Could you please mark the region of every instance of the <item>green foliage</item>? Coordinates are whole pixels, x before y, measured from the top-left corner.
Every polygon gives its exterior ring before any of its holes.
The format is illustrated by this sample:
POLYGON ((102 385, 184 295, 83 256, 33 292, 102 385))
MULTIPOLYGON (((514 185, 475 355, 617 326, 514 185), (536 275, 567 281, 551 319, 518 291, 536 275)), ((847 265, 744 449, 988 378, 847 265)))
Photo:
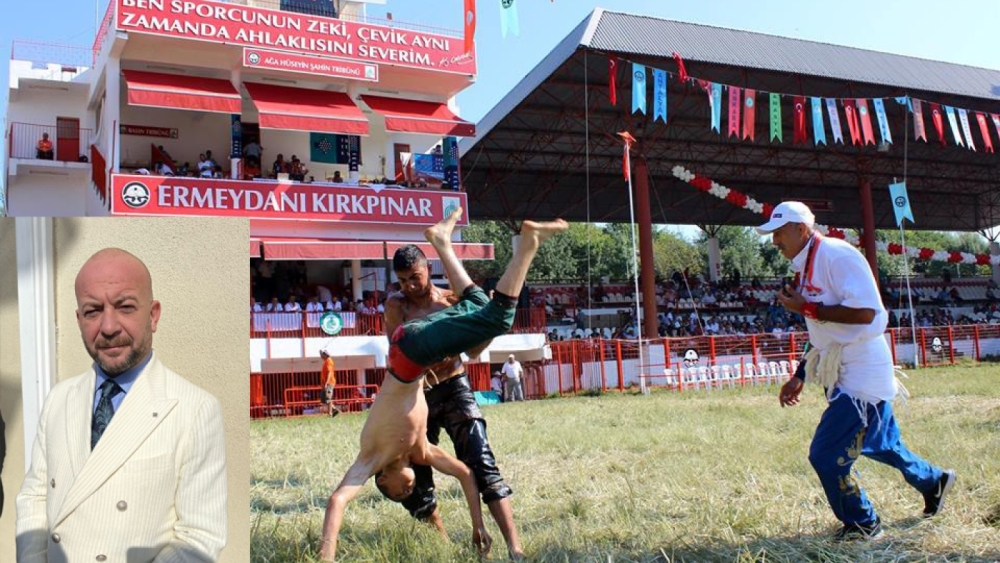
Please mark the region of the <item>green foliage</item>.
MULTIPOLYGON (((723 273, 724 276, 730 276, 738 269, 743 280, 753 277, 771 278, 786 275, 789 270, 789 264, 771 243, 769 239, 758 236, 751 227, 723 226, 718 228, 716 236, 719 240, 723 273)), ((697 242, 699 249, 707 265, 708 253, 708 234, 703 232, 697 242)))

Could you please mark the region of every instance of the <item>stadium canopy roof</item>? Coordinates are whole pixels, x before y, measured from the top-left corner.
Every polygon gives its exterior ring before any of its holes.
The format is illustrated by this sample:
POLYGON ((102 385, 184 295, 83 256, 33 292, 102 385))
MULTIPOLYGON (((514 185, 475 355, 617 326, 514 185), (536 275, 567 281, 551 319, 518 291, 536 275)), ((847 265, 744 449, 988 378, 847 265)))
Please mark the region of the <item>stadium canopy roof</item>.
MULTIPOLYGON (((572 221, 629 222, 629 202, 622 177, 622 144, 615 133, 628 130, 639 141, 632 153, 644 156, 650 169, 651 208, 653 223, 757 225, 762 218, 675 179, 671 171, 676 164, 771 205, 790 199, 808 200, 817 210, 817 221, 841 228, 862 227, 860 183, 870 180, 876 227, 896 227, 887 185, 904 177, 904 152, 909 193, 918 229, 976 231, 1000 225, 1000 155, 984 153, 975 113, 968 114, 978 153, 954 144, 946 117, 947 146, 940 145, 926 104, 923 113, 929 142, 913 141, 913 122, 892 98, 906 96, 979 112, 1000 114, 1000 71, 730 29, 692 24, 596 9, 477 124, 477 137, 461 141, 463 182, 470 198, 470 213, 475 219, 565 218, 572 221), (793 144, 791 99, 782 99, 783 143, 769 143, 767 99, 757 96, 756 141, 726 137, 728 103, 723 103, 721 134, 709 130, 710 111, 706 93, 696 86, 668 79, 668 125, 652 122, 652 99, 647 114, 631 115, 631 62, 677 73, 674 51, 682 56, 689 76, 766 92, 837 98, 885 98, 893 143, 886 151, 874 146, 814 145, 809 111, 806 144, 793 144), (620 60, 616 107, 609 102, 609 56, 620 60)), ((824 110, 828 144, 831 140, 828 118, 824 110)), ((998 152, 994 124, 988 124, 998 152)), ((850 140, 846 123, 842 123, 844 139, 850 140)))

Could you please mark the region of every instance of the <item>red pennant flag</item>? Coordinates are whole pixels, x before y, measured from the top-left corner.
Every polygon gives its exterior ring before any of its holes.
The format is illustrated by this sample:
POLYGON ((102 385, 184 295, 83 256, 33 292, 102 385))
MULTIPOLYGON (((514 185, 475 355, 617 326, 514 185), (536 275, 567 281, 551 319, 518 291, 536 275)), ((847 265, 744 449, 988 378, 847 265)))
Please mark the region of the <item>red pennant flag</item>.
POLYGON ((1000 114, 990 114, 991 119, 993 122, 998 135, 999 137, 1000 135, 1000 114))
POLYGON ((806 143, 805 112, 805 98, 802 96, 793 96, 793 144, 806 143))
POLYGON ((986 116, 982 113, 977 113, 976 118, 979 124, 980 130, 984 140, 985 150, 984 152, 994 153, 991 136, 990 136, 986 120, 986 116))
POLYGON ((922 112, 922 102, 918 99, 911 99, 914 123, 914 130, 915 140, 919 140, 923 139, 926 143, 927 139, 924 120, 922 112))
POLYGON ((464 46, 465 54, 471 53, 474 47, 474 41, 476 26, 476 9, 475 0, 465 0, 464 5, 464 46))
POLYGON ((637 141, 628 131, 623 131, 616 134, 625 142, 624 147, 622 165, 624 178, 627 182, 630 178, 629 154, 631 145, 637 141))
POLYGON ((739 140, 740 132, 740 112, 742 104, 741 91, 740 87, 728 86, 729 90, 729 124, 728 137, 734 136, 739 140))
POLYGON ((755 98, 756 92, 752 89, 745 89, 744 93, 743 124, 743 140, 748 138, 753 142, 755 133, 755 112, 756 102, 755 98))
POLYGON ((609 67, 609 96, 611 105, 615 106, 617 103, 617 96, 616 92, 617 88, 616 84, 617 64, 617 59, 613 57, 608 57, 609 67))
POLYGON ((871 119, 866 99, 857 99, 857 112, 861 125, 865 145, 869 144, 876 144, 875 141, 871 119))
POLYGON ((682 84, 685 84, 688 80, 689 77, 686 70, 683 60, 678 52, 674 51, 672 55, 678 66, 678 78, 682 84))
POLYGON ((940 105, 935 103, 929 103, 931 111, 932 120, 940 142, 942 146, 946 145, 945 135, 944 132, 943 117, 940 105))
POLYGON ((852 144, 857 145, 861 142, 859 125, 856 113, 855 101, 850 99, 844 99, 843 103, 845 110, 845 118, 847 122, 852 142, 852 144))

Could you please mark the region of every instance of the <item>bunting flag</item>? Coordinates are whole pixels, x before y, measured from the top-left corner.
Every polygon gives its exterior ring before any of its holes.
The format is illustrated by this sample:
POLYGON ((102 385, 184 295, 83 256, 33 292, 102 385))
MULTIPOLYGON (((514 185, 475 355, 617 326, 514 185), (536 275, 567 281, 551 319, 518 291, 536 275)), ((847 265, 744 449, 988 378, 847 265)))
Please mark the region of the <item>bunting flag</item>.
POLYGON ((975 151, 976 150, 972 136, 967 110, 960 108, 959 107, 958 112, 962 131, 964 134, 967 146, 970 150, 975 151))
POLYGON ((624 147, 622 163, 624 179, 627 183, 630 178, 630 163, 629 154, 631 145, 637 141, 628 131, 624 131, 616 133, 624 141, 624 147))
POLYGON ((994 153, 991 136, 990 136, 985 114, 977 111, 976 117, 980 130, 982 136, 984 140, 984 152, 994 153))
POLYGON ((945 105, 944 107, 949 123, 950 128, 955 140, 956 144, 964 147, 963 140, 959 128, 956 115, 953 107, 945 105))
POLYGON ((678 79, 682 84, 686 84, 689 79, 683 60, 679 53, 675 51, 672 54, 673 59, 675 60, 678 66, 678 79))
POLYGON ((943 118, 940 105, 935 103, 929 103, 933 123, 939 140, 943 147, 946 143, 943 122, 943 118))
POLYGON ((616 89, 617 91, 616 81, 617 67, 618 63, 616 57, 608 57, 609 69, 609 95, 611 106, 617 106, 617 96, 616 89))
POLYGON ((811 97, 812 116, 814 135, 814 142, 817 146, 821 144, 826 145, 826 136, 822 110, 822 102, 820 98, 816 97, 811 97))
POLYGON ((753 142, 755 138, 755 101, 756 91, 752 89, 744 89, 744 96, 743 125, 743 140, 748 138, 753 142))
POLYGON ((907 106, 908 111, 913 112, 913 108, 912 99, 908 96, 904 96, 900 97, 896 97, 895 100, 898 104, 907 106))
POLYGON ((667 75, 664 70, 654 69, 654 122, 661 117, 663 122, 667 124, 667 75))
POLYGON ((711 129, 718 133, 721 129, 721 84, 717 83, 711 83, 710 87, 711 107, 711 129))
POLYGON ((740 114, 742 105, 741 94, 741 88, 729 85, 729 124, 728 137, 736 136, 738 140, 740 136, 740 114))
POLYGON ((633 78, 632 85, 632 113, 639 112, 646 114, 646 72, 645 66, 633 62, 632 67, 632 74, 633 78))
POLYGON ((1000 136, 1000 114, 991 114, 991 119, 993 122, 999 138, 1000 136))
POLYGON ((866 98, 865 99, 856 99, 858 118, 860 122, 865 145, 872 144, 876 144, 875 142, 873 128, 866 98))
POLYGON ((781 113, 780 100, 780 95, 776 93, 772 93, 769 95, 770 101, 770 139, 772 143, 775 138, 782 143, 781 113))
POLYGON ((888 144, 892 144, 893 142, 887 119, 883 100, 880 98, 873 98, 873 104, 875 111, 876 117, 880 132, 882 142, 888 144))
POLYGON ((475 0, 465 0, 464 5, 464 48, 465 54, 470 54, 474 48, 474 41, 476 26, 476 7, 475 0))
POLYGON ((502 39, 507 37, 508 31, 515 36, 519 36, 519 28, 517 10, 515 0, 500 0, 501 8, 501 29, 502 39))
POLYGON ((897 222, 897 226, 902 227, 902 223, 903 219, 909 219, 911 223, 915 223, 907 193, 905 182, 889 184, 889 187, 893 208, 897 222))
POLYGON ((807 137, 805 125, 805 98, 802 96, 793 96, 793 144, 805 143, 807 137))
POLYGON ((920 140, 922 139, 927 142, 926 132, 924 119, 922 113, 922 102, 919 100, 912 100, 912 109, 914 124, 914 132, 915 140, 920 140))
POLYGON ((839 113, 837 107, 836 99, 830 98, 825 99, 829 116, 830 125, 834 143, 839 142, 844 145, 842 133, 842 128, 840 122, 839 113))
POLYGON ((857 145, 861 143, 861 135, 856 112, 855 102, 851 99, 844 99, 843 101, 845 113, 845 118, 847 122, 852 142, 852 144, 857 145))

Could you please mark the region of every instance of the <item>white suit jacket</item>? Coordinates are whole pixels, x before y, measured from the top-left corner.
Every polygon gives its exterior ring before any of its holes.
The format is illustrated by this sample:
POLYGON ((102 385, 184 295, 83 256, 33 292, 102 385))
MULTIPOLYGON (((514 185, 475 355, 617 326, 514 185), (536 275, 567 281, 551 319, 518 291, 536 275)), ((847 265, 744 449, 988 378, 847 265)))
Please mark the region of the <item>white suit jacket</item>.
POLYGON ((46 398, 32 452, 31 466, 16 500, 17 559, 19 563, 75 563, 206 562, 215 561, 226 542, 226 510, 227 492, 224 435, 221 407, 217 399, 164 367, 154 355, 121 403, 93 452, 90 443, 96 377, 93 369, 55 386, 46 398))

